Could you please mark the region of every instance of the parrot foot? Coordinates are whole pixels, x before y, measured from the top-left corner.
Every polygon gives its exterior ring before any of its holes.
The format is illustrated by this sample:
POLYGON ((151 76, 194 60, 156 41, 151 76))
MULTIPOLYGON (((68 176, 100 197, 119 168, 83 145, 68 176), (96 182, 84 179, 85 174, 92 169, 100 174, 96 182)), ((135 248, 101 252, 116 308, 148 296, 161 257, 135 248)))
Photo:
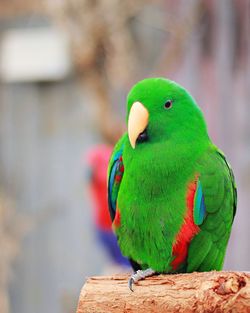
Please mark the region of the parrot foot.
POLYGON ((147 277, 154 275, 156 273, 153 269, 149 268, 145 270, 140 270, 136 271, 133 275, 132 274, 128 281, 128 285, 129 289, 133 292, 133 284, 135 284, 139 281, 145 279, 147 277))

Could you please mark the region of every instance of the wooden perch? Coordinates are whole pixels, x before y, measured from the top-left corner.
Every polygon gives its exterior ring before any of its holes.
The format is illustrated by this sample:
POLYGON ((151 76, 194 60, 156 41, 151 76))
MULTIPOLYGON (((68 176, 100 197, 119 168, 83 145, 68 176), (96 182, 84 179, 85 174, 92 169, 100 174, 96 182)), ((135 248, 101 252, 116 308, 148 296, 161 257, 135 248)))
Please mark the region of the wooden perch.
POLYGON ((210 272, 186 274, 166 275, 161 275, 152 277, 140 282, 134 286, 134 292, 131 292, 128 287, 128 275, 104 276, 89 278, 81 290, 78 306, 77 313, 107 313, 111 312, 118 313, 124 312, 129 313, 146 313, 150 312, 157 313, 165 312, 169 313, 174 312, 183 312, 187 313, 192 312, 221 313, 230 312, 241 313, 250 312, 250 273, 238 272, 215 272, 210 272))

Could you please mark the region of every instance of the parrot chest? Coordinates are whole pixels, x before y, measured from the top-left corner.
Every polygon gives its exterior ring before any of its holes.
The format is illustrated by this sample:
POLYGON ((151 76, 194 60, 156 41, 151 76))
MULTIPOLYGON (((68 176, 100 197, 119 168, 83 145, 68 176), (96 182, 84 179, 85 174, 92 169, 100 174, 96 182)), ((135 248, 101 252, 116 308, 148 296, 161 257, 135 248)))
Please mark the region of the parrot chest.
POLYGON ((181 185, 180 181, 173 182, 166 179, 162 183, 157 185, 153 181, 140 183, 135 185, 130 181, 126 182, 125 176, 118 198, 117 215, 114 221, 116 225, 115 229, 119 239, 119 243, 122 253, 127 256, 146 267, 151 267, 159 272, 172 271, 173 250, 175 239, 183 224, 186 210, 187 210, 186 193, 187 193, 185 180, 181 185))

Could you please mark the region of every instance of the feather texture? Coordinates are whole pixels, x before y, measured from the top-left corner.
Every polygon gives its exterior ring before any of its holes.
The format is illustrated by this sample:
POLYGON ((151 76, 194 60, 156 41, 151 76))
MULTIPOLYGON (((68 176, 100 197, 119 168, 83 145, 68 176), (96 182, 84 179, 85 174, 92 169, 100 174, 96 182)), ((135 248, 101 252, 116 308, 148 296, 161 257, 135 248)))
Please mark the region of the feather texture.
POLYGON ((111 156, 110 165, 108 170, 109 174, 108 181, 108 199, 110 215, 113 222, 114 221, 116 214, 116 206, 119 189, 124 170, 122 159, 122 153, 123 149, 122 147, 111 156))
POLYGON ((201 183, 199 179, 198 180, 196 185, 196 189, 194 197, 194 212, 193 210, 194 223, 197 225, 201 225, 203 222, 205 217, 206 211, 204 199, 204 195, 203 195, 201 183))

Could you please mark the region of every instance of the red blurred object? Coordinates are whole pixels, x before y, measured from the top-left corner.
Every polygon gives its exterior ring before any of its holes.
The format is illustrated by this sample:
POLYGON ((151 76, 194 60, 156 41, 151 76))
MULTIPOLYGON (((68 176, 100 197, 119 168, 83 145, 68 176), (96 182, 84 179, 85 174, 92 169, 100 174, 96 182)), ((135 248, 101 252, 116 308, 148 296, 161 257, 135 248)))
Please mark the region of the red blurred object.
POLYGON ((89 168, 89 181, 91 196, 94 206, 94 217, 96 225, 98 229, 105 230, 110 230, 112 225, 108 207, 107 190, 107 172, 109 160, 110 159, 113 148, 114 147, 106 145, 102 144, 94 147, 90 149, 87 155, 87 161, 89 168))

